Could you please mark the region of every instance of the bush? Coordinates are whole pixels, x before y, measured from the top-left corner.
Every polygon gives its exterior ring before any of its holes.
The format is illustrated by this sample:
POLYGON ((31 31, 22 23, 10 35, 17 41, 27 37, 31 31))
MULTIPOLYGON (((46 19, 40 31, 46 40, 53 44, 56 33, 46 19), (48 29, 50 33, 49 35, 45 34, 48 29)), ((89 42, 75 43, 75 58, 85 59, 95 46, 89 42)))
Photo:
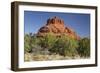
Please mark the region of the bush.
POLYGON ((25 52, 32 52, 33 47, 35 46, 36 48, 37 44, 38 46, 39 40, 36 36, 37 35, 32 35, 32 33, 28 34, 26 34, 24 38, 24 44, 25 52))
POLYGON ((24 38, 24 44, 25 52, 30 52, 31 50, 30 42, 31 38, 27 33, 24 38))
POLYGON ((90 39, 86 38, 84 38, 80 40, 79 45, 78 51, 81 57, 89 57, 90 55, 90 39))
POLYGON ((52 47, 55 43, 56 37, 50 33, 49 33, 43 37, 40 38, 40 40, 39 45, 45 49, 45 48, 48 49, 52 47))
POLYGON ((78 42, 75 40, 67 36, 63 35, 62 36, 58 38, 54 45, 50 50, 52 52, 57 54, 57 53, 64 56, 75 56, 77 54, 77 50, 76 50, 78 46, 78 42))

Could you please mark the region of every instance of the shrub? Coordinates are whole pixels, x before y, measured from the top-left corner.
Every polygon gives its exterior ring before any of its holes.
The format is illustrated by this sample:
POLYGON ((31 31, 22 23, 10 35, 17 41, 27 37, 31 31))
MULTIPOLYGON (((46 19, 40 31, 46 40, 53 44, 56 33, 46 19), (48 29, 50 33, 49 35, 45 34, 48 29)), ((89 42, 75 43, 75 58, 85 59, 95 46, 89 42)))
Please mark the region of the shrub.
POLYGON ((34 34, 33 36, 31 32, 30 34, 25 34, 24 39, 24 44, 25 52, 32 52, 33 47, 38 45, 39 40, 34 34))
POLYGON ((76 50, 78 46, 78 42, 75 40, 65 35, 62 35, 62 36, 58 38, 54 45, 50 50, 52 52, 57 53, 64 56, 75 56, 77 54, 77 50, 76 50))
POLYGON ((90 55, 90 39, 86 38, 84 38, 80 40, 79 45, 78 51, 80 55, 80 56, 85 57, 89 57, 90 55))
POLYGON ((39 45, 45 49, 45 48, 48 49, 52 47, 55 43, 56 38, 53 34, 49 33, 43 37, 40 38, 40 40, 39 45))
POLYGON ((25 52, 30 52, 31 50, 30 42, 31 38, 27 33, 24 38, 24 46, 25 52))

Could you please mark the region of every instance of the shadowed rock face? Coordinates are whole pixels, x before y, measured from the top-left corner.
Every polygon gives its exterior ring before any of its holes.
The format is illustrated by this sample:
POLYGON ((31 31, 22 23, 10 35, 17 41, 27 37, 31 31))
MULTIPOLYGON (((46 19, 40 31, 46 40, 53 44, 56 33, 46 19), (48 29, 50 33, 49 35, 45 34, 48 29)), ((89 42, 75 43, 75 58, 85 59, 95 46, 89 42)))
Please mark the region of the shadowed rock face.
POLYGON ((38 33, 36 34, 39 36, 43 36, 47 34, 47 33, 51 33, 55 35, 56 36, 62 36, 60 35, 64 34, 71 37, 76 39, 79 40, 80 38, 75 32, 75 31, 68 27, 64 25, 64 21, 61 19, 55 16, 56 17, 50 18, 48 19, 46 25, 45 25, 39 29, 38 33))

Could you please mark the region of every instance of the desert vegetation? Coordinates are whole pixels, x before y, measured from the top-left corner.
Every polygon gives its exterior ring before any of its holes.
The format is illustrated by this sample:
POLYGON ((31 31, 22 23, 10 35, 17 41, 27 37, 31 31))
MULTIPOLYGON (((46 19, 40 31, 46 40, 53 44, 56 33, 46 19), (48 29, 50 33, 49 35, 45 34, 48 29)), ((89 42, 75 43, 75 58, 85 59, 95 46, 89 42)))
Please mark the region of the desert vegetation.
POLYGON ((24 39, 24 43, 25 57, 25 61, 36 61, 51 60, 59 60, 68 59, 89 58, 90 56, 90 39, 88 38, 82 38, 79 40, 75 40, 75 39, 63 34, 61 35, 63 36, 57 37, 53 35, 54 34, 49 33, 43 37, 38 37, 34 34, 30 33, 31 34, 25 34, 24 39))

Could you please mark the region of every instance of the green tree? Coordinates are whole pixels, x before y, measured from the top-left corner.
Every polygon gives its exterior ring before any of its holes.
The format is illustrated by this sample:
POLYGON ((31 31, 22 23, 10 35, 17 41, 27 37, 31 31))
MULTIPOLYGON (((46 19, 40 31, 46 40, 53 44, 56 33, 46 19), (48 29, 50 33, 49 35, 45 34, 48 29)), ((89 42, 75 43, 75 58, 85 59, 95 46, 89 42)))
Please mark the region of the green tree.
POLYGON ((78 42, 76 40, 65 35, 62 35, 62 36, 58 38, 54 45, 50 50, 52 52, 60 54, 64 56, 75 56, 77 54, 77 50, 76 50, 78 46, 78 42))
POLYGON ((53 34, 49 33, 47 34, 43 37, 40 38, 40 43, 39 43, 41 47, 48 49, 52 47, 54 44, 56 40, 56 38, 53 34))
POLYGON ((25 52, 27 52, 31 51, 30 42, 31 38, 29 34, 26 34, 24 37, 24 46, 25 52))
POLYGON ((90 39, 86 38, 84 38, 80 40, 79 45, 78 51, 80 55, 80 56, 85 57, 89 57, 90 55, 90 39))
POLYGON ((25 52, 32 52, 32 48, 33 48, 35 44, 36 46, 38 41, 36 40, 38 40, 35 35, 34 35, 31 33, 27 34, 25 34, 24 39, 24 44, 25 52))

